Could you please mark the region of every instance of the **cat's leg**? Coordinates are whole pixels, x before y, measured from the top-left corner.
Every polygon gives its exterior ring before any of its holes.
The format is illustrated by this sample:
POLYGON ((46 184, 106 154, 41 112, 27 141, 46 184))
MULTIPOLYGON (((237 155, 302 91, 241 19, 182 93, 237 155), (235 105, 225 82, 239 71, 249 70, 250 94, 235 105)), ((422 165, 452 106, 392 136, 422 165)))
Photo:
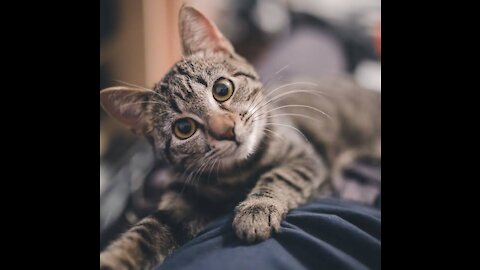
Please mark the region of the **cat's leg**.
POLYGON ((113 270, 118 269, 148 269, 152 267, 158 262, 162 261, 167 256, 178 246, 172 227, 164 222, 165 214, 162 210, 143 219, 106 248, 100 255, 100 269, 109 269, 113 270))
POLYGON ((361 148, 353 148, 345 150, 337 155, 333 162, 331 170, 331 177, 333 186, 336 192, 341 192, 345 183, 343 180, 342 174, 344 173, 345 169, 347 169, 355 163, 355 161, 359 161, 363 160, 367 163, 373 163, 377 164, 381 163, 381 144, 380 139, 375 139, 372 143, 365 146, 361 148))
POLYGON ((100 269, 150 269, 160 263, 178 247, 196 235, 203 227, 206 221, 204 218, 199 217, 197 213, 194 213, 193 206, 180 194, 174 191, 168 191, 163 195, 157 212, 143 219, 105 249, 100 255, 100 269))
POLYGON ((307 201, 312 194, 327 177, 327 172, 323 161, 309 148, 308 148, 276 167, 261 176, 256 185, 248 195, 246 199, 237 206, 235 210, 235 216, 232 224, 235 232, 238 237, 249 242, 260 240, 264 240, 270 237, 272 231, 278 231, 280 227, 281 222, 289 210, 307 201))

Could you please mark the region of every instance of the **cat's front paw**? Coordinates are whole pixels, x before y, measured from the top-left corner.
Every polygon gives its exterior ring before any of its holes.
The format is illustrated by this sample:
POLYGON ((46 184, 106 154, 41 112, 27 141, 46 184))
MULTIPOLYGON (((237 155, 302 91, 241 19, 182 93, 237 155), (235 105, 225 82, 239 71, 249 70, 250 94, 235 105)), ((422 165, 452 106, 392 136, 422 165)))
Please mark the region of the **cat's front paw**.
POLYGON ((273 231, 277 232, 280 228, 280 224, 286 214, 286 210, 273 200, 248 200, 239 204, 235 210, 235 216, 233 222, 233 228, 237 236, 241 239, 250 243, 256 241, 268 239, 273 231))
POLYGON ((125 265, 123 261, 118 259, 113 253, 108 252, 104 252, 100 254, 100 270, 118 270, 116 269, 123 270, 127 270, 132 268, 126 265, 125 265))

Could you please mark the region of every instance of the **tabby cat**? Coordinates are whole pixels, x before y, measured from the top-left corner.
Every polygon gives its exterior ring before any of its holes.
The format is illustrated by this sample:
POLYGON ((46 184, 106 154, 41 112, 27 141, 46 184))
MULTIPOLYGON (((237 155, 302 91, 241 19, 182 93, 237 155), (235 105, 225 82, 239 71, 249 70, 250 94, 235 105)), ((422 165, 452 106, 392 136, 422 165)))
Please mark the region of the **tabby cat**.
POLYGON ((179 27, 184 56, 152 90, 126 87, 111 87, 100 92, 101 104, 108 113, 138 134, 144 135, 152 144, 157 157, 171 164, 171 181, 162 196, 156 212, 140 221, 100 253, 100 269, 148 269, 160 263, 178 247, 194 237, 211 220, 234 210, 233 229, 238 237, 247 242, 265 240, 280 229, 280 224, 287 212, 333 186, 331 179, 335 168, 359 155, 380 156, 380 94, 360 88, 348 80, 329 80, 315 86, 305 83, 288 84, 278 87, 267 93, 253 67, 238 54, 214 24, 194 8, 183 6, 179 15, 179 27))

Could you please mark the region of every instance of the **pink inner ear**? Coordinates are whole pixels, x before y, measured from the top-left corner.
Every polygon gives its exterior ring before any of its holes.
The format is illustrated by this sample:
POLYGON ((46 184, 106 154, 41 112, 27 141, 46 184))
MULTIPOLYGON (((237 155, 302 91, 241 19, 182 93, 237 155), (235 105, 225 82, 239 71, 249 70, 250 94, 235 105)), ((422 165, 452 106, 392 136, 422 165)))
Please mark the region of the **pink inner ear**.
POLYGON ((143 103, 145 98, 149 93, 145 91, 136 90, 120 87, 113 87, 111 88, 105 89, 100 92, 100 97, 102 106, 107 113, 112 117, 130 128, 139 129, 144 129, 144 124, 143 103))

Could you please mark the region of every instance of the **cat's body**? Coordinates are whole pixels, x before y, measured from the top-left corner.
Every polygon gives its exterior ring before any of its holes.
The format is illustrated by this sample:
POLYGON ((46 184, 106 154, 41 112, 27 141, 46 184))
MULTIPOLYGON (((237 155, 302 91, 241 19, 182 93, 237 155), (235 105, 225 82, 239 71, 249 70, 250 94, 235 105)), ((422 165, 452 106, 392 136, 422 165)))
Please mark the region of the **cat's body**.
POLYGON ((150 139, 158 157, 171 162, 171 180, 161 198, 158 211, 131 228, 101 254, 101 269, 148 269, 160 262, 178 247, 193 237, 211 220, 235 210, 233 227, 238 237, 248 242, 266 239, 280 227, 280 223, 289 210, 307 201, 320 192, 328 191, 334 186, 333 175, 342 164, 360 155, 380 158, 380 94, 362 89, 349 80, 334 79, 313 85, 309 83, 295 83, 269 87, 270 92, 266 92, 253 68, 236 53, 213 25, 194 9, 183 8, 180 17, 180 26, 185 55, 152 91, 117 88, 103 91, 102 104, 115 117, 150 139))

